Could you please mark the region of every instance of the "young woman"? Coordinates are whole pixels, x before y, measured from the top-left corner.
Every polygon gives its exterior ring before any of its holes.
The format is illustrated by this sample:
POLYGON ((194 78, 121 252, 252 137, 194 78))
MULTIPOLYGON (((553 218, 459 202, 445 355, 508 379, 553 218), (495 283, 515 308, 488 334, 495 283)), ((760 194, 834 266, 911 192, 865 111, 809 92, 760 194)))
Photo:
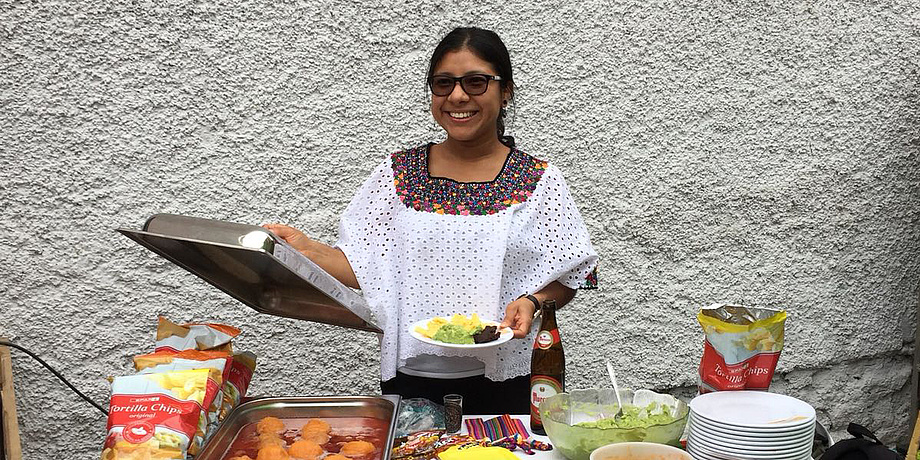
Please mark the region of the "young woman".
POLYGON ((433 117, 448 135, 446 140, 393 153, 374 170, 341 217, 339 240, 335 247, 327 246, 286 225, 265 225, 349 287, 361 288, 366 300, 381 322, 381 391, 409 397, 426 397, 440 403, 444 393, 462 393, 465 413, 527 413, 529 409, 529 372, 534 330, 533 318, 539 304, 552 298, 560 308, 572 299, 578 287, 595 287, 597 258, 585 227, 558 168, 516 149, 513 138, 504 135, 506 108, 515 95, 508 49, 494 32, 476 28, 458 28, 446 35, 433 52, 427 75, 433 117), (409 336, 411 324, 436 316, 449 316, 455 313, 477 314, 484 319, 502 319, 502 326, 511 326, 517 339, 491 348, 464 350, 427 345, 409 336))

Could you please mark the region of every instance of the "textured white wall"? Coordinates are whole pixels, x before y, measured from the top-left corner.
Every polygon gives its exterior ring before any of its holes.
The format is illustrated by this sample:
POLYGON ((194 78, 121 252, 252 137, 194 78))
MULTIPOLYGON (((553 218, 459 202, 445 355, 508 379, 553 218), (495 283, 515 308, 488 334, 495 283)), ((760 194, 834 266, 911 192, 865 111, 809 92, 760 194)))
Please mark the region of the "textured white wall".
MULTIPOLYGON (((920 14, 918 2, 773 1, 699 2, 625 0, 568 2, 385 0, 373 7, 354 1, 114 2, 5 0, 0 9, 0 332, 39 353, 99 402, 109 398, 105 376, 130 373, 130 356, 151 350, 157 313, 177 321, 213 319, 244 327, 237 346, 261 357, 251 392, 264 396, 377 393, 377 344, 373 335, 259 315, 114 232, 115 227, 138 228, 151 213, 171 212, 243 222, 284 221, 300 226, 322 241, 334 242, 337 217, 369 170, 393 150, 442 136, 428 114, 423 80, 428 56, 439 38, 456 25, 477 25, 497 30, 511 49, 519 91, 511 128, 521 147, 562 167, 602 258, 601 289, 581 294, 559 317, 567 351, 570 388, 606 384, 600 360, 611 355, 628 385, 685 391, 695 383, 703 337, 694 316, 698 307, 722 300, 789 309, 787 340, 774 388, 811 401, 838 437, 850 419, 867 424, 889 441, 905 441, 910 364, 920 272, 920 179, 918 153, 920 14)), ((24 447, 28 459, 95 458, 104 436, 104 420, 29 358, 16 353, 14 367, 24 447)))

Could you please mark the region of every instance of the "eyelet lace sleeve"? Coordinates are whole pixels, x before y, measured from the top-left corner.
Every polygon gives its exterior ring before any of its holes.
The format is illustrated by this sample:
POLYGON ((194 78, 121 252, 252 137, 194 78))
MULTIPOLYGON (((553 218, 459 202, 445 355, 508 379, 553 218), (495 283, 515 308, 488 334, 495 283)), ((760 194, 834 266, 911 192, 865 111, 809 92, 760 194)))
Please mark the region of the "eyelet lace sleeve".
POLYGON ((596 272, 598 257, 591 244, 589 235, 559 169, 550 164, 535 194, 517 211, 511 227, 508 248, 504 263, 504 273, 509 289, 524 289, 517 294, 535 292, 555 280, 572 289, 597 287, 596 272))

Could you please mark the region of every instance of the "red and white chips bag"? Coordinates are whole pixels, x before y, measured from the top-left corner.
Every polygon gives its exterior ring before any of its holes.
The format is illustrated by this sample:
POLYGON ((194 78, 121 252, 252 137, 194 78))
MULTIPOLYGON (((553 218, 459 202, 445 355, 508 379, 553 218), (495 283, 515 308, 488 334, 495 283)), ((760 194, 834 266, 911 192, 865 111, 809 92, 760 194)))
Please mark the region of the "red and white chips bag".
POLYGON ((734 390, 768 390, 784 343, 784 324, 787 315, 785 311, 724 304, 716 304, 699 310, 698 319, 705 334, 704 352, 699 369, 700 380, 699 389, 701 394, 713 391, 734 390))
MULTIPOLYGON (((212 323, 177 325, 160 316, 158 322, 156 352, 191 350, 196 349, 207 351, 222 351, 231 352, 231 345, 230 341, 240 333, 239 329, 225 325, 212 323)), ((234 353, 233 360, 225 380, 228 385, 221 386, 224 395, 222 407, 217 420, 223 420, 230 411, 237 406, 246 394, 249 385, 256 365, 256 356, 250 352, 234 353)))
POLYGON ((158 317, 157 336, 155 348, 156 352, 165 351, 200 350, 219 349, 230 352, 230 343, 232 339, 240 334, 240 330, 231 326, 212 323, 195 323, 180 325, 171 322, 163 317, 158 317))
POLYGON ((221 385, 218 395, 206 409, 208 428, 205 437, 205 441, 217 430, 222 407, 225 401, 229 399, 225 394, 225 387, 229 385, 227 381, 231 370, 232 357, 228 352, 210 351, 185 350, 180 352, 174 352, 166 351, 134 357, 135 368, 142 374, 158 373, 174 371, 207 368, 217 370, 221 375, 221 385))
POLYGON ((203 408, 208 406, 217 393, 219 373, 212 369, 195 369, 154 374, 117 377, 113 379, 107 426, 107 434, 101 459, 106 460, 162 458, 167 459, 185 459, 187 453, 196 454, 200 449, 205 429, 203 408))
POLYGON ((227 384, 223 388, 225 392, 225 400, 218 420, 223 420, 240 402, 247 392, 256 366, 256 356, 250 352, 234 353, 229 376, 227 380, 227 384))

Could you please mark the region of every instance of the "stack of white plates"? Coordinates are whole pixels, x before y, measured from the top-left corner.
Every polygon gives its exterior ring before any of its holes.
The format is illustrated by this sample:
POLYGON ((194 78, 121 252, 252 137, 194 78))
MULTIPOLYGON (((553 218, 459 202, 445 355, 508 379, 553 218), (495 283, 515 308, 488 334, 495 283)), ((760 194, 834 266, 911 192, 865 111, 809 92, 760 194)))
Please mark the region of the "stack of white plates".
POLYGON ((797 399, 779 394, 756 391, 725 391, 703 394, 690 401, 689 430, 686 449, 696 460, 810 460, 816 423, 814 407, 797 399))

